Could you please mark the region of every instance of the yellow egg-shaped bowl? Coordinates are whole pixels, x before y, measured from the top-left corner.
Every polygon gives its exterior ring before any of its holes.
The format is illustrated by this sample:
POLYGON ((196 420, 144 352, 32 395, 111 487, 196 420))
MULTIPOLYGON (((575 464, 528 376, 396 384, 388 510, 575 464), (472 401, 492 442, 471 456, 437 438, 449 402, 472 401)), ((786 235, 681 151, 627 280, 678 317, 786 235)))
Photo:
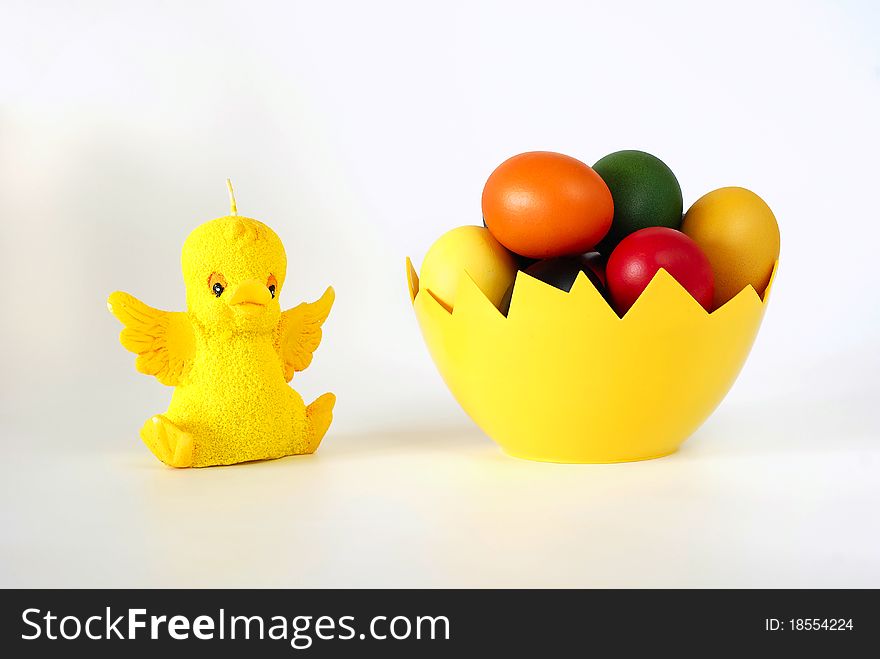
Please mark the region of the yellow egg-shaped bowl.
POLYGON ((672 454, 710 415, 730 389, 745 362, 761 324, 778 262, 762 298, 750 285, 718 309, 709 314, 664 270, 660 270, 627 314, 620 319, 586 277, 581 273, 568 294, 521 272, 517 275, 508 315, 501 314, 468 276, 462 276, 451 313, 428 290, 420 289, 418 275, 407 258, 407 272, 411 300, 428 350, 452 394, 477 425, 509 455, 532 460, 571 463, 610 463, 650 459, 672 454))

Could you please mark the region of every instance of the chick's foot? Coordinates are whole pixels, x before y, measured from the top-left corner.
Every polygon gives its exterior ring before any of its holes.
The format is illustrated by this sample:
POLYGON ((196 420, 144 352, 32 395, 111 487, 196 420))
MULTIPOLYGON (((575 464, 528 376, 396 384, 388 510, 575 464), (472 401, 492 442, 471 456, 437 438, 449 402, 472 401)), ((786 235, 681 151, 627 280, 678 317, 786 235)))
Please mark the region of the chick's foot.
POLYGON ((192 467, 193 462, 193 443, 192 438, 189 434, 184 432, 162 415, 156 415, 146 421, 140 432, 141 438, 154 455, 167 465, 178 468, 192 467))
POLYGON ((305 453, 310 454, 316 451, 328 429, 332 421, 332 413, 336 400, 336 396, 331 393, 325 393, 319 397, 307 407, 306 412, 311 426, 312 434, 311 440, 305 453))

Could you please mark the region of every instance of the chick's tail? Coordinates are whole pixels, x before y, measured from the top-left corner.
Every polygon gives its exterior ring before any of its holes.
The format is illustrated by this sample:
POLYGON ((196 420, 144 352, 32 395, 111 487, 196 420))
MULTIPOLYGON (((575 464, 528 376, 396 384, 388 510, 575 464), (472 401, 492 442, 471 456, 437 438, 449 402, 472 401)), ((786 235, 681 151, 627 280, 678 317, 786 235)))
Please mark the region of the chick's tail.
POLYGON ((320 396, 307 407, 306 411, 312 432, 312 437, 308 448, 307 453, 314 453, 320 444, 332 421, 333 416, 332 412, 336 401, 336 396, 331 393, 326 393, 320 396))

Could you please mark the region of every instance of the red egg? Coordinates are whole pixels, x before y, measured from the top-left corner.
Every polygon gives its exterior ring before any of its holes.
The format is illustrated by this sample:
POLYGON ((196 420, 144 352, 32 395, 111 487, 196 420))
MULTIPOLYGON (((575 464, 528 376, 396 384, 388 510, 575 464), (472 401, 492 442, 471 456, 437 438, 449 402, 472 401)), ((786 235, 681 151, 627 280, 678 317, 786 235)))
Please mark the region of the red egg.
POLYGON ((621 316, 627 312, 661 267, 665 270, 707 310, 711 311, 714 288, 714 277, 708 259, 696 243, 682 232, 667 227, 650 227, 632 233, 619 243, 610 256, 606 268, 607 287, 615 309, 621 316))

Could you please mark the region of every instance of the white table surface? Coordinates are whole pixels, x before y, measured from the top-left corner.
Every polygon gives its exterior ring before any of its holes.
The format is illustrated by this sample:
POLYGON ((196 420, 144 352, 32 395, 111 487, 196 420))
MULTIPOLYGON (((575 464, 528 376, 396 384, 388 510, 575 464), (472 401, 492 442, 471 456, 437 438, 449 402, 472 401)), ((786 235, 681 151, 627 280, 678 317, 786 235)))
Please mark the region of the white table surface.
POLYGON ((819 406, 775 406, 771 412, 726 405, 673 457, 640 463, 588 466, 533 463, 506 457, 475 428, 413 429, 360 435, 330 434, 317 455, 223 468, 178 471, 163 467, 133 438, 114 451, 76 450, 43 450, 37 441, 6 455, 0 466, 3 487, 0 586, 61 586, 470 587, 713 587, 880 587, 879 445, 868 421, 868 409, 850 401, 831 413, 819 406))

